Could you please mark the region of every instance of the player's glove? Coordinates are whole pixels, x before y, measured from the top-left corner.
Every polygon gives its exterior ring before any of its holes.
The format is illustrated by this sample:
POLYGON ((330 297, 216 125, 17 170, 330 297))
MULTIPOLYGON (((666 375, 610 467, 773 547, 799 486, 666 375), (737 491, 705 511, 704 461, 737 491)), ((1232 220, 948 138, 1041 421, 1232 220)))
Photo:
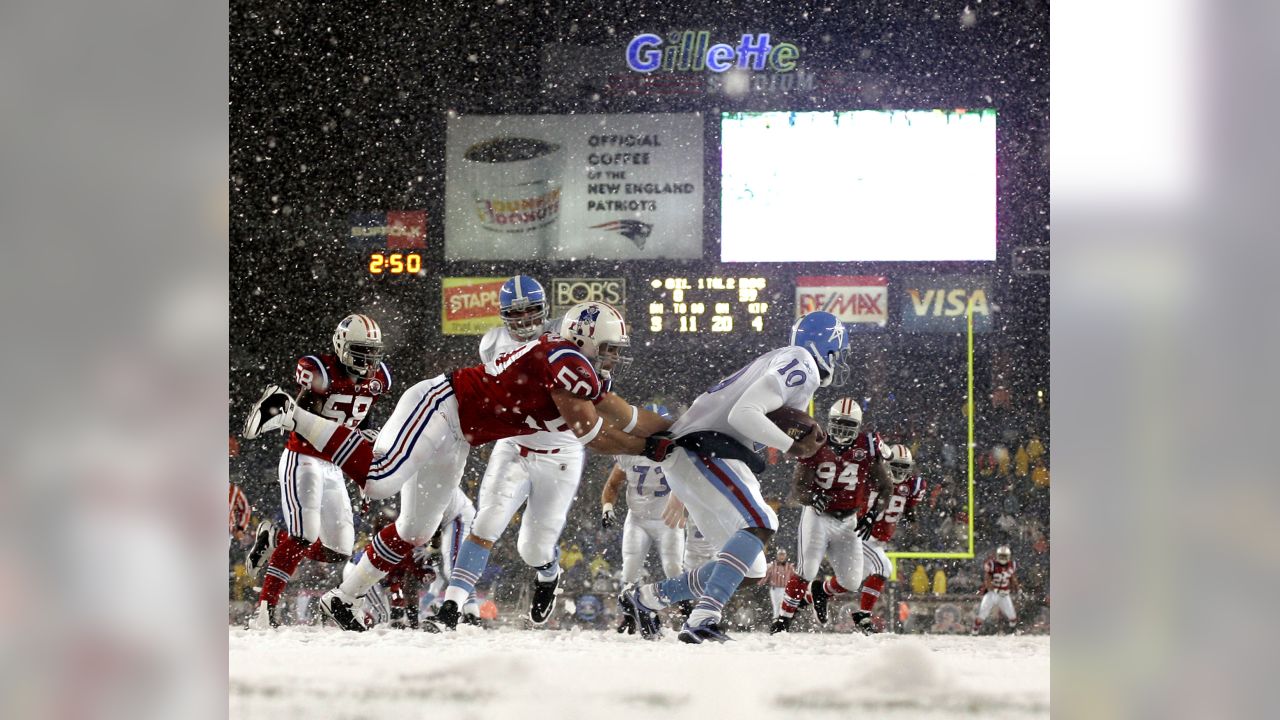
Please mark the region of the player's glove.
POLYGON ((861 539, 866 540, 870 538, 872 527, 874 524, 874 520, 870 513, 861 517, 854 530, 861 539))
POLYGON ((616 521, 616 517, 614 507, 612 503, 607 503, 602 506, 601 523, 602 528, 607 529, 612 527, 616 521))
POLYGON ((360 431, 360 433, 364 438, 371 445, 375 443, 379 433, 379 431, 375 429, 365 429, 360 431))
POLYGON ((647 458, 656 462, 663 462, 677 446, 675 442, 670 435, 665 433, 656 433, 645 439, 645 446, 642 454, 647 458))
POLYGON ((810 495, 808 504, 815 510, 818 512, 825 512, 830 501, 830 497, 826 494, 814 492, 810 495))

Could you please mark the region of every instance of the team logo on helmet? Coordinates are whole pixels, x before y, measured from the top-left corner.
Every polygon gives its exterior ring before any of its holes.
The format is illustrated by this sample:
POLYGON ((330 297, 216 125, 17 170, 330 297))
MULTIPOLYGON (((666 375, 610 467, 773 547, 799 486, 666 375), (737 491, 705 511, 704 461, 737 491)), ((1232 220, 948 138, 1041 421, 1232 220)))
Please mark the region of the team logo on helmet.
POLYGON ((589 337, 593 337, 595 330, 595 324, 599 317, 600 313, 600 307, 595 305, 582 309, 576 321, 580 325, 584 323, 589 323, 585 334, 589 337))

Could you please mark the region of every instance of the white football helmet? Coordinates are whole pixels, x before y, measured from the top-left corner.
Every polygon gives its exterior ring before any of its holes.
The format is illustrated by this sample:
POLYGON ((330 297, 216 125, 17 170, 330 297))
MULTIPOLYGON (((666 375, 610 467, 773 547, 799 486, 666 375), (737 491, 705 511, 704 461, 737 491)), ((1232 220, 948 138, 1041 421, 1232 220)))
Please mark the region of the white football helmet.
POLYGON ((1007 545, 1003 545, 996 548, 995 557, 998 563, 1008 563, 1011 558, 1011 550, 1007 545))
POLYGON ((381 331, 376 321, 365 315, 352 313, 342 320, 333 334, 332 341, 335 353, 342 364, 353 374, 360 377, 373 377, 376 372, 383 353, 383 341, 381 331))
POLYGON ((863 415, 860 405, 852 398, 845 397, 837 401, 831 406, 828 416, 828 434, 835 445, 847 446, 854 442, 862 425, 863 415))
POLYGON ((905 444, 897 444, 890 447, 890 453, 887 458, 890 468, 890 472, 896 482, 900 482, 906 479, 911 473, 914 463, 911 451, 905 444))
POLYGON ((559 334, 564 338, 576 344, 590 361, 600 376, 607 378, 630 363, 630 358, 621 354, 623 349, 629 347, 629 338, 624 318, 618 310, 603 302, 586 302, 571 306, 562 322, 559 334))

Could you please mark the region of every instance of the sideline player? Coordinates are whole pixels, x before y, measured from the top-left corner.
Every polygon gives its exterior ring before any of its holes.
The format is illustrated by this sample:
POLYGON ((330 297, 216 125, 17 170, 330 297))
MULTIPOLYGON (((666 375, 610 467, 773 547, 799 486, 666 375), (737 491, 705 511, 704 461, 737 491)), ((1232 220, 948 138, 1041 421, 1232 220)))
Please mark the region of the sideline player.
MULTIPOLYGON (((561 336, 548 333, 486 363, 458 369, 415 384, 401 398, 374 444, 352 429, 298 406, 275 386, 269 387, 250 413, 249 426, 259 428, 285 427, 308 439, 376 501, 400 492, 400 516, 380 531, 350 577, 321 598, 321 607, 346 630, 365 630, 351 611, 353 603, 417 546, 430 541, 461 479, 470 446, 543 430, 571 430, 580 443, 604 453, 665 457, 674 446, 668 437, 651 435, 669 427, 663 418, 633 406, 609 391, 605 382, 629 341, 623 316, 606 303, 591 302, 575 305, 562 323, 561 336)), ((459 613, 455 603, 443 602, 440 617, 451 630, 459 613)))
MULTIPOLYGON (((888 457, 889 470, 894 479, 893 492, 886 507, 878 515, 874 515, 874 521, 870 528, 870 535, 863 543, 863 577, 859 600, 859 609, 852 612, 852 618, 859 629, 866 633, 872 632, 871 614, 891 573, 891 565, 885 549, 893 536, 900 521, 911 520, 916 507, 925 498, 926 482, 917 474, 913 474, 914 462, 910 449, 901 443, 891 447, 888 457)), ((872 489, 865 506, 874 505, 877 493, 872 489)))
MULTIPOLYGON (((483 575, 491 550, 520 506, 524 504, 516 547, 522 560, 535 571, 528 619, 535 625, 543 625, 552 614, 561 573, 558 546, 572 501, 576 495, 585 463, 585 450, 572 431, 540 431, 517 438, 502 438, 494 444, 479 490, 478 511, 469 534, 463 542, 444 599, 459 607, 475 596, 475 585, 483 575)), ((506 280, 499 292, 500 315, 505 326, 491 329, 481 339, 479 351, 481 362, 488 363, 555 328, 547 327, 548 309, 543 287, 531 277, 519 275, 506 280)), ((449 623, 451 610, 442 603, 443 622, 449 623)), ((620 369, 617 365, 601 375, 608 376, 620 369)))
MULTIPOLYGON (((663 521, 663 512, 671 491, 660 465, 644 457, 632 456, 618 456, 602 491, 601 502, 601 526, 607 530, 616 524, 615 504, 621 491, 625 486, 627 513, 623 524, 622 541, 622 581, 625 587, 639 582, 651 546, 656 546, 664 576, 671 579, 682 572, 682 562, 685 550, 685 534, 681 529, 670 527, 663 521)), ((643 407, 669 420, 672 415, 666 407, 650 403, 643 407)), ((634 633, 635 628, 630 615, 624 615, 618 632, 634 633)))
POLYGON ((764 500, 755 473, 763 470, 763 461, 751 448, 756 442, 802 458, 812 456, 826 439, 820 425, 814 424, 803 438, 796 441, 765 415, 784 407, 805 411, 817 388, 842 383, 849 375, 847 330, 833 314, 819 310, 801 317, 793 326, 790 344, 762 355, 702 393, 669 431, 678 446, 661 465, 669 483, 707 539, 720 549, 716 560, 675 578, 623 592, 619 599, 620 608, 633 615, 633 621, 647 639, 658 635, 656 611, 679 601, 697 598, 698 602, 679 633, 680 641, 697 644, 708 640, 723 641, 729 639, 721 627, 722 610, 745 577, 759 578, 765 575, 764 547, 777 530, 777 516, 764 500))
POLYGON ((807 594, 811 594, 815 613, 821 623, 826 624, 828 598, 859 587, 863 571, 863 541, 870 529, 872 519, 888 501, 884 497, 892 493, 892 478, 885 461, 889 448, 876 433, 858 433, 862 425, 862 410, 854 399, 846 397, 836 401, 828 412, 828 441, 811 457, 800 461, 795 472, 792 496, 804 505, 798 534, 797 569, 788 584, 779 615, 773 621, 771 633, 788 631, 795 613, 807 594), (872 483, 880 490, 873 512, 860 519, 859 510, 865 508, 866 495, 858 486, 872 483), (824 580, 817 576, 824 557, 830 560, 835 576, 824 580))
MULTIPOLYGON (((258 604, 247 625, 260 630, 278 625, 274 614, 282 593, 303 558, 325 563, 347 562, 353 552, 354 534, 352 507, 342 470, 302 435, 291 432, 278 468, 285 528, 277 532, 273 526, 259 527, 259 536, 277 540, 269 555, 258 604)), ((383 361, 384 339, 377 322, 365 314, 350 314, 339 323, 332 337, 333 354, 303 356, 296 364, 295 379, 301 390, 295 404, 356 435, 374 401, 391 390, 391 373, 383 361)), ((255 424, 251 416, 244 429, 244 437, 252 440, 268 429, 255 424)), ((260 542, 255 544, 259 561, 263 554, 260 542)))
POLYGON ((1016 562, 1012 560, 1010 547, 1003 545, 997 548, 993 557, 989 557, 984 563, 983 595, 974 622, 973 635, 979 634, 985 621, 993 609, 997 609, 1007 620, 1012 629, 1017 633, 1017 618, 1010 592, 1018 592, 1019 584, 1015 575, 1017 570, 1016 562))

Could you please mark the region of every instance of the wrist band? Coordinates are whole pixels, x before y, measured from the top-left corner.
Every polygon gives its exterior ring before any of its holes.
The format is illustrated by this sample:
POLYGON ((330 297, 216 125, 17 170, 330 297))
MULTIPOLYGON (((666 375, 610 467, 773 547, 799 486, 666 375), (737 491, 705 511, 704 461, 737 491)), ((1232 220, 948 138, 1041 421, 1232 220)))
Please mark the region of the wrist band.
POLYGON ((638 408, 633 405, 631 406, 632 414, 630 421, 622 430, 623 432, 628 433, 637 425, 639 417, 638 414, 638 408))

